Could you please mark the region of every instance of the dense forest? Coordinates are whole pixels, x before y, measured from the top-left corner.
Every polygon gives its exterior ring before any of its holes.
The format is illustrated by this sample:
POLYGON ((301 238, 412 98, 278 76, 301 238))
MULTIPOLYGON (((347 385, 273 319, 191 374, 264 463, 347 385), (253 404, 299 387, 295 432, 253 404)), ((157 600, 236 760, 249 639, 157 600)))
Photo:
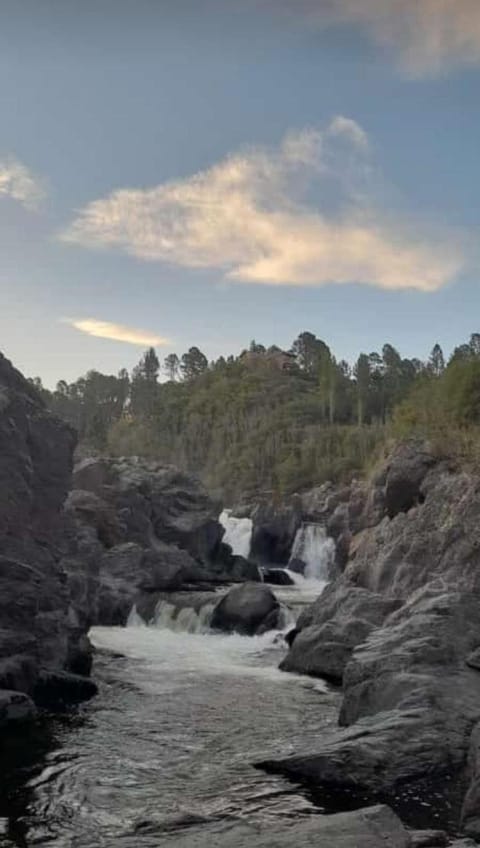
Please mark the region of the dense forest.
POLYGON ((239 356, 210 362, 196 346, 181 356, 170 354, 161 365, 154 349, 147 350, 131 374, 122 369, 116 377, 92 370, 71 384, 60 380, 54 392, 48 392, 37 378, 33 381, 51 409, 76 427, 84 448, 120 455, 137 454, 176 464, 199 475, 211 489, 226 499, 260 490, 279 495, 329 479, 348 478, 369 466, 387 439, 395 435, 423 434, 441 444, 457 445, 459 453, 474 456, 477 443, 476 426, 480 421, 480 334, 473 334, 469 342, 456 348, 447 363, 439 344, 435 345, 427 362, 404 358, 388 343, 379 352, 361 353, 353 367, 336 359, 327 344, 309 332, 302 332, 287 352, 253 342, 239 356))

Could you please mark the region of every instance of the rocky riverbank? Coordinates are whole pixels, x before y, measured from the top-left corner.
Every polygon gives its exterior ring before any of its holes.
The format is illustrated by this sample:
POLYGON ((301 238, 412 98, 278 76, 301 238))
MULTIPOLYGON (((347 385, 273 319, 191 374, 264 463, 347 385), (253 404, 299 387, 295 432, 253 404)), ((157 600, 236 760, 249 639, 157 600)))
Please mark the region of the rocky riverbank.
POLYGON ((220 584, 260 580, 258 569, 221 542, 225 531, 218 521, 219 510, 197 479, 176 469, 135 459, 87 459, 72 469, 76 437, 71 428, 47 411, 35 388, 0 354, 0 725, 33 717, 36 707, 75 702, 91 697, 96 691, 95 683, 88 679, 93 658, 87 634, 93 624, 124 624, 134 603, 152 604, 159 593, 176 590, 211 590, 220 584))
POLYGON ((435 456, 426 445, 411 443, 399 447, 370 483, 358 483, 337 492, 326 486, 304 497, 303 503, 338 541, 344 570, 319 599, 301 615, 282 669, 325 677, 344 686, 338 730, 324 736, 311 755, 267 763, 263 766, 324 787, 353 787, 394 794, 398 787, 428 776, 434 781, 448 781, 466 796, 459 815, 464 833, 480 839, 480 791, 478 739, 480 716, 480 530, 480 484, 477 475, 452 467, 449 461, 435 456))

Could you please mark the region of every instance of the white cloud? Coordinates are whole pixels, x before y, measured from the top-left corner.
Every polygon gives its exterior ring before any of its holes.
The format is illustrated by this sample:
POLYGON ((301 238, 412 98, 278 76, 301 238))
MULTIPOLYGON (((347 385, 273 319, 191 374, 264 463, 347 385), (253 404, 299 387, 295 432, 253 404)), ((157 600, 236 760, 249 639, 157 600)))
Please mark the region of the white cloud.
POLYGON ((345 135, 351 142, 359 147, 364 149, 368 148, 368 136, 361 126, 355 121, 338 114, 332 121, 327 131, 333 136, 338 136, 345 135))
POLYGON ((108 322, 92 318, 87 319, 64 319, 65 323, 86 334, 92 336, 146 347, 151 346, 162 346, 170 344, 169 340, 145 330, 130 327, 120 324, 108 322))
POLYGON ((396 53, 403 68, 412 75, 436 74, 455 66, 465 66, 480 63, 480 0, 262 0, 274 8, 288 11, 298 20, 298 15, 304 15, 311 24, 323 27, 334 25, 352 25, 361 27, 377 42, 396 53))
POLYGON ((353 120, 338 115, 325 131, 311 130, 288 134, 277 150, 253 149, 229 157, 209 169, 188 178, 144 190, 122 189, 87 205, 61 238, 84 246, 119 248, 141 259, 171 263, 185 267, 221 269, 230 279, 273 285, 315 285, 354 282, 372 284, 388 289, 414 288, 432 292, 446 283, 460 269, 461 257, 457 248, 444 240, 438 244, 409 231, 400 221, 387 223, 385 213, 375 209, 374 197, 365 184, 365 175, 369 173, 367 135, 353 120))
POLYGON ((9 157, 0 161, 0 198, 5 195, 18 202, 28 209, 35 209, 43 198, 45 193, 44 188, 39 178, 32 173, 26 166, 13 157, 9 157))

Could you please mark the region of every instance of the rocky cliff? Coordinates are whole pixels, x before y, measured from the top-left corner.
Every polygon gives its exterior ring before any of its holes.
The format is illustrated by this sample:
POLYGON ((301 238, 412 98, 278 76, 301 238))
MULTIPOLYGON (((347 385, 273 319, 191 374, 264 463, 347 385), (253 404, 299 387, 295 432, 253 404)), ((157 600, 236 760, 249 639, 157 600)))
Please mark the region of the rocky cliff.
POLYGON ((230 548, 222 543, 224 529, 218 521, 219 507, 209 496, 198 479, 173 467, 132 457, 120 459, 100 458, 83 460, 74 470, 73 487, 66 504, 66 511, 72 523, 77 546, 76 553, 64 562, 69 578, 70 590, 77 609, 89 623, 124 624, 134 603, 144 604, 147 595, 150 609, 155 596, 167 591, 190 590, 209 590, 222 583, 259 579, 257 567, 240 557, 233 556, 230 548), (90 577, 90 585, 77 577, 85 567, 90 577))
POLYGON ((362 787, 375 792, 396 791, 399 786, 426 776, 462 792, 470 785, 462 813, 463 829, 470 835, 480 838, 480 776, 478 748, 480 709, 480 481, 477 474, 453 467, 447 460, 434 456, 425 444, 411 443, 399 446, 373 481, 337 491, 324 487, 304 497, 303 508, 317 520, 322 520, 338 541, 343 572, 301 617, 283 668, 318 675, 343 684, 343 701, 338 730, 320 740, 316 752, 267 766, 329 786, 362 787))
POLYGON ((34 387, 0 354, 0 723, 34 715, 35 706, 80 700, 95 693, 95 684, 87 679, 91 665, 91 650, 86 633, 93 624, 124 624, 135 600, 154 609, 156 594, 179 589, 211 589, 220 583, 259 579, 258 568, 242 558, 233 556, 230 548, 222 543, 224 530, 217 520, 219 510, 198 480, 175 469, 135 459, 85 459, 71 472, 76 438, 71 428, 48 412, 34 387))
POLYGON ((47 412, 35 390, 0 353, 0 724, 9 719, 22 718, 34 712, 33 701, 44 702, 54 695, 74 700, 93 693, 94 684, 63 674, 72 667, 73 658, 82 651, 81 632, 73 619, 66 577, 60 561, 65 548, 66 530, 62 512, 64 499, 70 486, 75 436, 71 429, 47 412))

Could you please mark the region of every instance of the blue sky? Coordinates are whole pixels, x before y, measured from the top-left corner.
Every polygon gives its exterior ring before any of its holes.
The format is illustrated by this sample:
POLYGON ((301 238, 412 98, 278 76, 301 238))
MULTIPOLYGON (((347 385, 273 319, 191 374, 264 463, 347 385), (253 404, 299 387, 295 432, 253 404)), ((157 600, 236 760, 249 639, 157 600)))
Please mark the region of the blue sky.
POLYGON ((305 328, 324 338, 339 358, 353 359, 390 341, 405 355, 425 357, 438 339, 447 351, 479 329, 478 158, 480 147, 480 5, 477 0, 391 0, 183 0, 173 3, 160 0, 3 1, 0 16, 0 347, 27 375, 40 375, 50 387, 60 378, 73 379, 93 367, 110 373, 138 362, 146 343, 155 340, 160 357, 198 345, 211 358, 240 351, 251 339, 286 346, 305 328))

